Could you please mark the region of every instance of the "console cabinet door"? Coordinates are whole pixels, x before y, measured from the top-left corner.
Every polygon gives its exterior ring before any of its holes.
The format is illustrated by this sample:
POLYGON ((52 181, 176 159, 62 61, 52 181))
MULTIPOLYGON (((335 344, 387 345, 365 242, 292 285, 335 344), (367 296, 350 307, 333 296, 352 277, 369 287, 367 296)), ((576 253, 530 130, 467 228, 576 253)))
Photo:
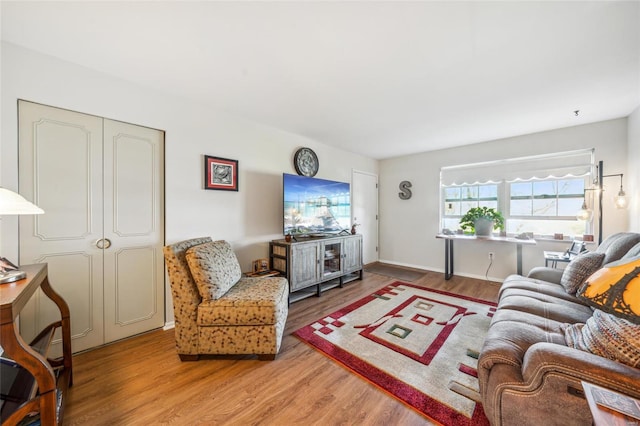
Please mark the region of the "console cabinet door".
POLYGON ((362 269, 362 240, 361 236, 354 236, 352 237, 348 237, 343 239, 344 261, 344 273, 348 273, 362 269))
POLYGON ((343 249, 342 238, 321 242, 320 246, 322 262, 321 276, 323 282, 339 276, 343 275, 343 267, 342 263, 343 257, 343 249))
POLYGON ((315 284, 319 281, 320 257, 319 245, 316 241, 311 243, 297 244, 291 246, 291 260, 290 283, 291 291, 295 291, 315 284))

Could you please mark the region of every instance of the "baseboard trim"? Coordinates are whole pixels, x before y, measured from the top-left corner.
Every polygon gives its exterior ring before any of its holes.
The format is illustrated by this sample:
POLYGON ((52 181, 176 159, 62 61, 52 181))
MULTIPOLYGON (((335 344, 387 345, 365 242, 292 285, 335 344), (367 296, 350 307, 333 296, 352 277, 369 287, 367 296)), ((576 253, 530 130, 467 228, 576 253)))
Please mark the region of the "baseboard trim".
POLYGON ((164 326, 163 325, 163 330, 167 330, 175 328, 175 322, 173 321, 169 321, 171 322, 166 322, 164 326))
MULTIPOLYGON (((442 273, 444 274, 444 269, 436 268, 429 268, 422 265, 415 265, 406 263, 391 261, 389 260, 379 259, 378 262, 392 265, 427 271, 442 273)), ((494 277, 486 277, 482 275, 463 273, 459 273, 455 272, 454 275, 468 278, 472 278, 487 281, 502 283, 505 279, 494 277)))

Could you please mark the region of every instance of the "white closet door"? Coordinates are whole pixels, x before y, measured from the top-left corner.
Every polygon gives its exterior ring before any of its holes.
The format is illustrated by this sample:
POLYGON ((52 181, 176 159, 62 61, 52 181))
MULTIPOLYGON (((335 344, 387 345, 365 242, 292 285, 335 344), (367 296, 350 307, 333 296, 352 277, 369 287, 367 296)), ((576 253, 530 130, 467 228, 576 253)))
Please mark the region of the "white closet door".
POLYGON ((164 267, 162 250, 163 242, 163 177, 162 172, 163 132, 157 130, 105 119, 104 126, 105 203, 104 222, 104 239, 112 245, 104 250, 105 298, 105 340, 109 342, 163 326, 164 322, 164 267))
MULTIPOLYGON (((67 300, 71 311, 72 351, 77 352, 159 327, 164 324, 164 268, 162 249, 164 240, 163 207, 163 166, 164 134, 160 131, 51 107, 20 101, 19 106, 20 136, 20 192, 45 210, 45 215, 20 217, 20 264, 48 262, 51 285, 67 300)), ((42 296, 37 296, 21 322, 22 336, 33 337, 35 331, 57 319, 55 305, 42 296)))
MULTIPOLYGON (((54 289, 63 296, 70 308, 72 344, 74 352, 104 344, 103 311, 103 267, 102 252, 94 243, 103 236, 102 203, 102 118, 20 101, 19 106, 19 181, 21 194, 45 210, 45 214, 20 217, 20 264, 48 263, 49 278, 54 289)), ((32 300, 29 311, 32 315, 21 315, 21 328, 25 338, 60 317, 55 305, 39 292, 32 300)))

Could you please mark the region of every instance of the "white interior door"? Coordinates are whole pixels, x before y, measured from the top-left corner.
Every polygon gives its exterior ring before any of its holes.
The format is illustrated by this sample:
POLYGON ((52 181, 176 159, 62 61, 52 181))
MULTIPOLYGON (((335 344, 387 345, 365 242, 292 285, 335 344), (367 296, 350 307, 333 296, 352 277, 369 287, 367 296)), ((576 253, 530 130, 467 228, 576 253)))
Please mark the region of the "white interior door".
MULTIPOLYGON (((71 313, 72 350, 76 352, 161 326, 164 322, 164 283, 163 264, 160 255, 164 238, 162 218, 163 210, 163 135, 161 131, 127 125, 93 116, 32 103, 19 101, 19 163, 20 192, 45 210, 44 215, 20 217, 20 264, 47 262, 49 266, 49 275, 52 286, 67 300, 71 313)), ((55 306, 45 297, 37 293, 21 316, 21 332, 27 338, 46 325, 57 319, 55 306)))
MULTIPOLYGON (((47 263, 50 280, 55 290, 62 295, 70 307, 72 344, 75 352, 104 343, 103 311, 103 270, 102 251, 95 247, 95 241, 102 237, 102 119, 92 116, 20 101, 19 106, 19 181, 21 194, 45 210, 45 214, 20 217, 20 264, 47 263)), ((58 318, 55 305, 39 291, 30 303, 29 315, 21 315, 21 327, 23 335, 33 337, 37 331, 58 318)))
POLYGON ((105 205, 104 218, 104 272, 105 276, 104 285, 105 341, 109 342, 163 326, 164 322, 164 301, 163 224, 162 199, 164 191, 162 170, 163 158, 163 135, 161 131, 105 119, 104 128, 105 205))
POLYGON ((352 221, 359 224, 358 231, 363 237, 363 264, 368 264, 378 260, 378 179, 377 175, 354 170, 352 173, 352 221))

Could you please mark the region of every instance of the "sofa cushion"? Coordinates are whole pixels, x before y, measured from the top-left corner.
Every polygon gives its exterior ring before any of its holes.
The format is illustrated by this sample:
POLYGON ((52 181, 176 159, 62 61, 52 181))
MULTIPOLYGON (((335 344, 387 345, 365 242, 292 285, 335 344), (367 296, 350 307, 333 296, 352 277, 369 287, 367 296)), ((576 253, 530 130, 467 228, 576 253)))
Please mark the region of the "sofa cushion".
POLYGON ((228 242, 220 240, 195 246, 187 250, 186 257, 190 270, 203 301, 214 300, 218 299, 226 293, 238 282, 242 275, 240 266, 236 256, 228 242))
POLYGON ((635 367, 640 367, 640 326, 623 319, 596 309, 593 315, 585 324, 567 324, 563 326, 567 346, 585 351, 635 367))
POLYGON ((636 244, 640 243, 640 233, 626 232, 618 233, 606 238, 599 246, 596 251, 599 252, 605 253, 605 259, 603 260, 603 264, 607 264, 619 260, 633 248, 636 244))
POLYGON ((517 275, 512 275, 507 277, 501 286, 499 296, 500 299, 503 294, 511 294, 517 289, 522 290, 526 290, 555 297, 561 299, 573 302, 579 302, 575 295, 568 294, 562 285, 550 282, 527 278, 517 275))
POLYGON ((529 290, 521 289, 512 289, 504 291, 498 303, 498 311, 505 309, 527 313, 540 317, 546 321, 552 320, 561 323, 584 323, 588 318, 592 316, 592 310, 589 306, 582 304, 576 299, 569 301, 549 295, 529 290))
POLYGON ((282 316, 286 317, 288 306, 288 281, 281 277, 254 278, 244 277, 222 297, 216 300, 203 301, 198 307, 197 322, 199 326, 271 325, 278 323, 282 316))
POLYGON ((623 256, 621 260, 626 261, 630 260, 636 257, 640 257, 640 243, 639 243, 634 246, 623 256))
POLYGON ((597 252, 587 252, 579 255, 568 264, 563 273, 561 280, 562 285, 568 294, 575 294, 579 287, 584 283, 585 279, 595 272, 601 267, 605 254, 597 252))
POLYGON ((559 269, 548 267, 539 266, 531 269, 527 275, 527 278, 530 278, 536 280, 548 282, 556 284, 560 284, 564 269, 559 269))

